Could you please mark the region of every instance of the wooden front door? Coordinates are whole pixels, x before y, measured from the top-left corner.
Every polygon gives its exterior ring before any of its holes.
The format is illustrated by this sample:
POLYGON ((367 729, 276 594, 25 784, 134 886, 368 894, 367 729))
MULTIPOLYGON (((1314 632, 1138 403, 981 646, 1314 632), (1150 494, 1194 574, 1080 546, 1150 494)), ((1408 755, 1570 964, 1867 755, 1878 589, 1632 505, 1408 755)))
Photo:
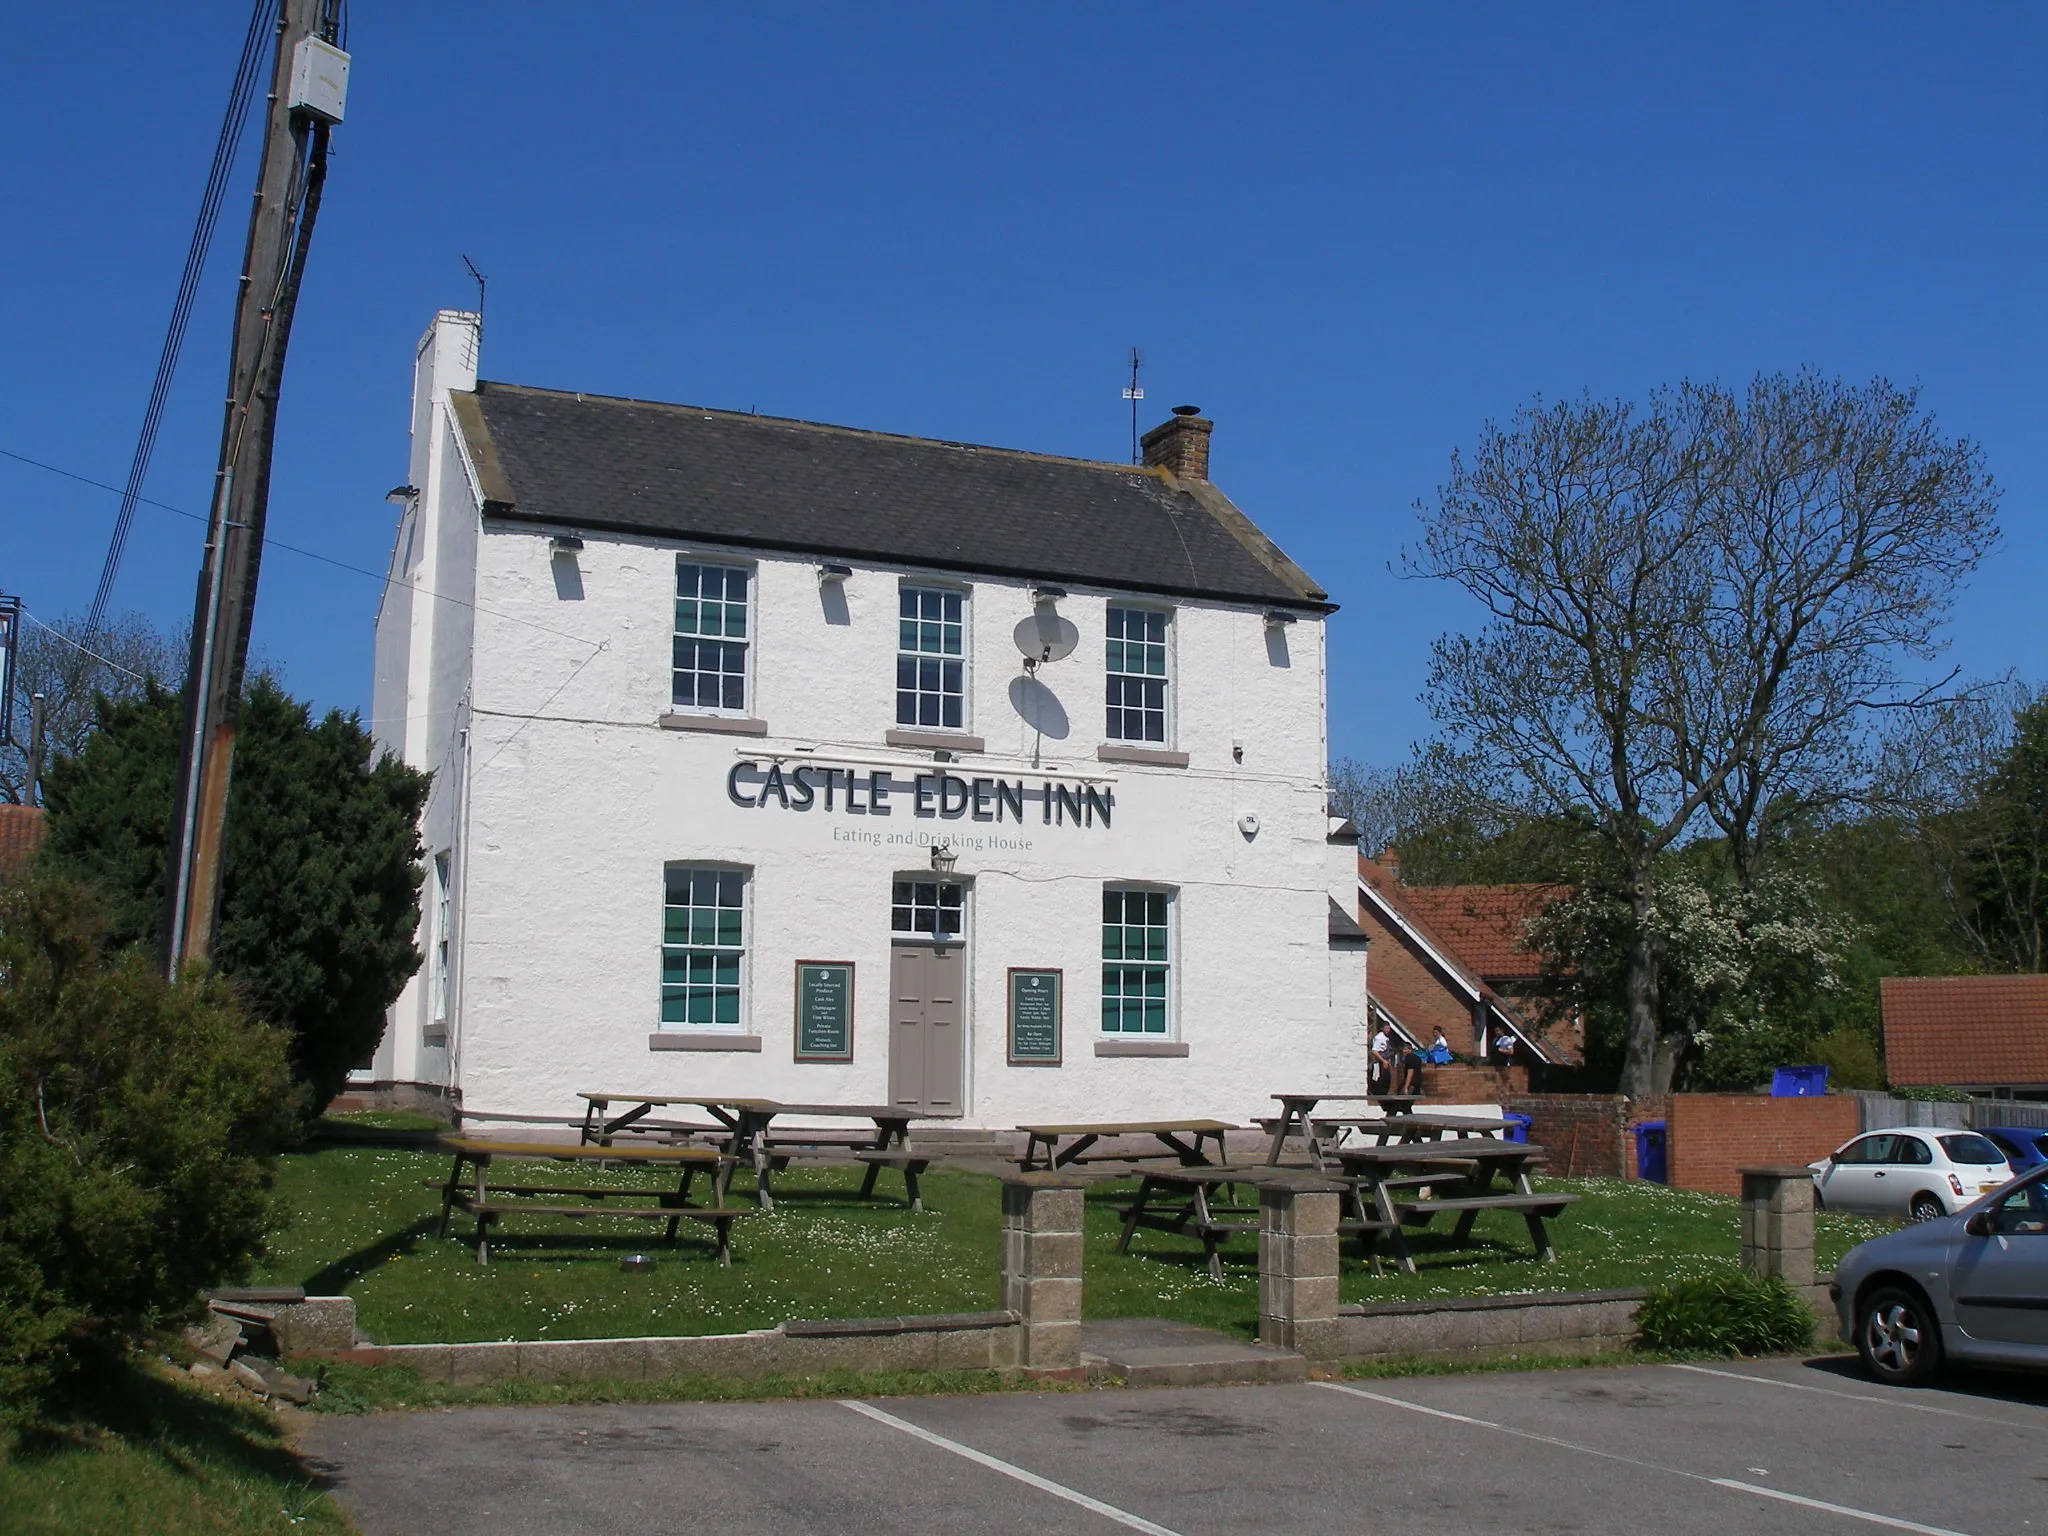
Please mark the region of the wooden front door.
POLYGON ((927 1115, 956 1116, 963 1113, 965 944, 957 942, 899 943, 893 946, 889 1056, 890 1101, 895 1107, 927 1115))

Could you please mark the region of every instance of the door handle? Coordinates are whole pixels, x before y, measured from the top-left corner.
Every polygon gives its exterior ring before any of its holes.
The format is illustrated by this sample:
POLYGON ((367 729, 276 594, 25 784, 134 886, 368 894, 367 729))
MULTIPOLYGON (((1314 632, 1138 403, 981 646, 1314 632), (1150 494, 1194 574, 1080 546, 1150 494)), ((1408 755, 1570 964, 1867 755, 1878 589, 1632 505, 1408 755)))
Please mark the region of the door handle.
POLYGON ((1886 1177, 1886 1173, 1882 1170, 1877 1170, 1873 1176, 1877 1178, 1882 1178, 1886 1177))

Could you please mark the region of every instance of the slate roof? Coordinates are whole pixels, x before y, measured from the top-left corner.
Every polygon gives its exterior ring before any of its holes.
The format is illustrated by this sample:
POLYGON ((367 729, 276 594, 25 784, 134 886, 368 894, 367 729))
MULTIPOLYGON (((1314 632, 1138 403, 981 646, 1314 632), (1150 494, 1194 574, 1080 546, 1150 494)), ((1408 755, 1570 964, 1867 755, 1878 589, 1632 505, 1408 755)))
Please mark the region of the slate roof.
POLYGON ((2048 1085, 2048 974, 1935 978, 1884 978, 1880 986, 1888 1075, 1895 1084, 1978 1086, 2048 1085))
POLYGON ((489 518, 1107 587, 1329 611, 1328 595, 1208 483, 1177 480, 1167 472, 684 406, 484 382, 451 400, 478 474, 489 518))
POLYGON ((14 880, 25 870, 41 842, 45 825, 45 812, 39 807, 0 803, 0 880, 14 880))

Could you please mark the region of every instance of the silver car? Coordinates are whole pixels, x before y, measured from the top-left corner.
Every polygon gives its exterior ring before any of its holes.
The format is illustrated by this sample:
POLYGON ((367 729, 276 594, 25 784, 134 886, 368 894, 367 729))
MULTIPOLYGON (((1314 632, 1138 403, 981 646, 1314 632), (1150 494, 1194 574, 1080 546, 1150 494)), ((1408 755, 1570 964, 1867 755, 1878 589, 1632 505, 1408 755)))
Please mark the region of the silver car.
POLYGON ((1872 1240, 1853 1249, 1838 1266, 1831 1291, 1845 1339, 1854 1344, 1871 1375, 1891 1385, 1920 1385, 1932 1380, 1946 1361, 2017 1367, 2048 1367, 2048 1167, 2043 1165, 1952 1215, 1928 1220, 1872 1240))

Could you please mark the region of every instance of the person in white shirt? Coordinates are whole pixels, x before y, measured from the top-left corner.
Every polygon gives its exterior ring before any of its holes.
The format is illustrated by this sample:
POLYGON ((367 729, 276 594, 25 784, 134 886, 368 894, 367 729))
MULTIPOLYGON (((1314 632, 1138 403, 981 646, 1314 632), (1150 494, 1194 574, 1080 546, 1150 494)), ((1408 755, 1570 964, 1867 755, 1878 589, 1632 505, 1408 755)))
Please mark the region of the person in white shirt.
POLYGON ((1391 1081, 1394 1069, 1390 1036, 1383 1023, 1378 1027, 1371 1040, 1368 1068, 1369 1073, 1368 1092, 1385 1093, 1391 1081))

